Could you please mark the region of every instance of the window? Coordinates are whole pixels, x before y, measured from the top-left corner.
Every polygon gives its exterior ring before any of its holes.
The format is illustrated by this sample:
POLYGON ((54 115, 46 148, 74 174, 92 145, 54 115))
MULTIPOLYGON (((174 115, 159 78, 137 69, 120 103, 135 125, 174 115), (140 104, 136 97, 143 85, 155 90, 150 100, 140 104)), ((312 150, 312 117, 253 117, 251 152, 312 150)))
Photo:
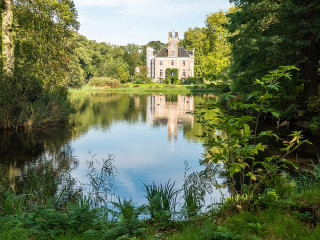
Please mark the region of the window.
POLYGON ((175 43, 175 41, 172 41, 172 47, 174 47, 175 43))
POLYGON ((183 60, 183 66, 186 66, 186 60, 183 60))
POLYGON ((163 69, 160 69, 160 78, 164 77, 163 76, 163 69))
POLYGON ((190 76, 193 77, 193 71, 191 70, 190 76))
POLYGON ((163 60, 160 60, 160 66, 164 65, 163 64, 163 60))
POLYGON ((174 51, 172 51, 171 54, 171 56, 174 56, 174 51))
POLYGON ((185 78, 186 76, 186 70, 184 68, 182 71, 182 77, 185 78))
POLYGON ((193 65, 193 61, 191 61, 191 68, 193 65))
POLYGON ((174 60, 171 60, 171 66, 174 66, 174 60))

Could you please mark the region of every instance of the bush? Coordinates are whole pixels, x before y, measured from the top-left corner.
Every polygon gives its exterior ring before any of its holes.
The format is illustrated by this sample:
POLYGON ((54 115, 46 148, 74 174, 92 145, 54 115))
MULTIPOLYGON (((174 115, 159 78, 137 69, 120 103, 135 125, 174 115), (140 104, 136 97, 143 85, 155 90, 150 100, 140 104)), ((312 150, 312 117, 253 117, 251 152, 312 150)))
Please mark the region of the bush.
POLYGON ((141 74, 136 74, 132 77, 132 81, 137 84, 148 84, 152 83, 152 79, 141 74))
POLYGON ((95 77, 91 78, 88 84, 93 87, 104 87, 108 86, 113 87, 117 87, 121 84, 119 80, 113 78, 105 77, 95 77))
POLYGON ((190 77, 186 79, 182 82, 185 84, 199 84, 204 83, 204 81, 203 77, 190 77))
POLYGON ((40 82, 34 80, 32 83, 35 89, 32 89, 27 86, 20 89, 16 79, 3 79, 0 82, 0 86, 4 86, 0 90, 0 102, 2 106, 0 113, 0 128, 5 128, 22 127, 29 128, 42 125, 53 124, 68 120, 69 114, 73 112, 73 109, 68 97, 68 89, 65 87, 57 86, 46 89, 42 87, 40 82), (8 81, 12 80, 12 82, 8 81))

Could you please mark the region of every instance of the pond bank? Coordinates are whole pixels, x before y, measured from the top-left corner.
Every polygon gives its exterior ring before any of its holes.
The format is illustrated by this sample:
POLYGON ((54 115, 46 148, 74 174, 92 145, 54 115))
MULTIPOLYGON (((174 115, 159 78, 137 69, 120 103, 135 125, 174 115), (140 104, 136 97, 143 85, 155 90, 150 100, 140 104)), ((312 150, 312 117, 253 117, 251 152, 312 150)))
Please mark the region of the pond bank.
POLYGON ((206 84, 198 85, 178 85, 156 84, 125 84, 114 88, 110 87, 92 87, 87 85, 80 88, 71 88, 69 92, 73 95, 85 94, 95 92, 105 92, 128 93, 132 93, 136 94, 145 93, 158 93, 171 94, 169 93, 178 94, 203 93, 214 93, 218 91, 213 88, 208 88, 206 84))

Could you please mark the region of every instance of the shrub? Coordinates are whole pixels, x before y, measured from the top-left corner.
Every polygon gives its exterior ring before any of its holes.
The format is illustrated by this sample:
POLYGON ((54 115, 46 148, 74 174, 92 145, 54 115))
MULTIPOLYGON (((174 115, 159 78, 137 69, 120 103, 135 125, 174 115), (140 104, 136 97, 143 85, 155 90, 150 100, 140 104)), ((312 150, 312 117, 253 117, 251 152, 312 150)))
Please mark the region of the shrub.
POLYGON ((181 81, 185 84, 200 84, 204 82, 204 81, 203 77, 190 77, 188 78, 183 81, 181 81))
POLYGON ((91 78, 88 84, 91 86, 96 87, 107 87, 105 86, 116 87, 121 85, 120 81, 116 79, 107 77, 95 77, 91 78))
POLYGON ((132 81, 137 84, 148 84, 152 83, 152 79, 141 74, 136 74, 132 77, 132 81))

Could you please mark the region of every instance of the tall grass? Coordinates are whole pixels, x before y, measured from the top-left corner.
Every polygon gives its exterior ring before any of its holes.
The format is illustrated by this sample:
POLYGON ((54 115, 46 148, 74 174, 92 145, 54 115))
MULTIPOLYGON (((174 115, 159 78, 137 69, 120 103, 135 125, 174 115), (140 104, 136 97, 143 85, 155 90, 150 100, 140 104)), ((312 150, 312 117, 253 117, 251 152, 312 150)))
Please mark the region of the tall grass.
POLYGON ((173 217, 175 212, 175 208, 177 204, 177 195, 181 190, 175 189, 175 182, 171 183, 170 180, 164 184, 157 185, 154 183, 147 185, 144 184, 146 196, 145 196, 148 201, 148 209, 152 219, 159 221, 168 221, 173 217))
POLYGON ((296 183, 296 190, 299 192, 309 189, 320 184, 320 159, 318 155, 318 159, 319 163, 317 164, 316 165, 313 161, 311 164, 311 168, 310 170, 306 169, 301 171, 298 171, 294 179, 295 179, 296 183))

